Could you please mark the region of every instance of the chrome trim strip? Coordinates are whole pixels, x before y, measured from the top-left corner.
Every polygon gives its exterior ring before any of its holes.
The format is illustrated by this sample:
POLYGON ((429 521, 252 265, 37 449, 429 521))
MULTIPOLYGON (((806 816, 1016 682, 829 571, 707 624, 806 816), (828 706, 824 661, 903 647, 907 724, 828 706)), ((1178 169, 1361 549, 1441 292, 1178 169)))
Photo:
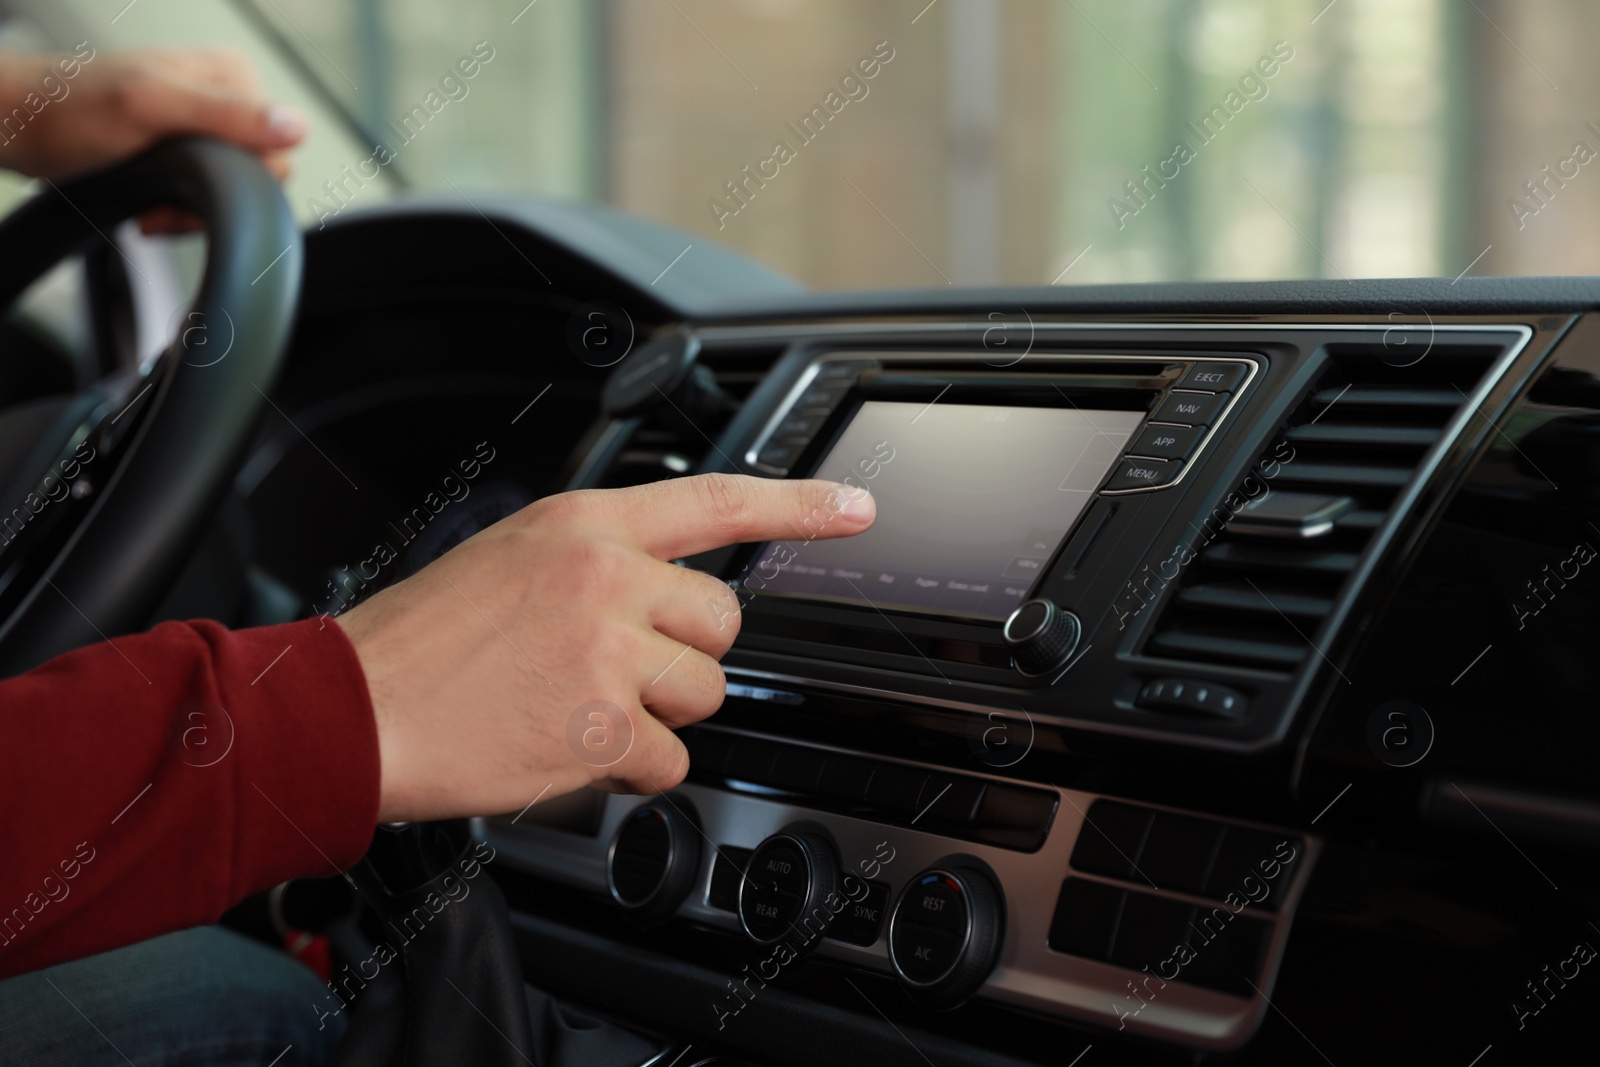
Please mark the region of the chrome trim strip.
MULTIPOLYGON (((994 325, 977 322, 933 323, 909 321, 900 323, 801 323, 772 326, 689 326, 701 339, 731 344, 746 341, 775 341, 800 342, 852 335, 869 338, 922 333, 945 334, 971 333, 979 336, 994 325)), ((1385 323, 1251 322, 1112 322, 1034 323, 1034 342, 1038 342, 1040 334, 1070 339, 1072 334, 1090 331, 1127 330, 1158 332, 1189 331, 1268 331, 1279 332, 1303 330, 1362 331, 1422 330, 1422 325, 1385 323)), ((1531 326, 1505 323, 1474 324, 1449 323, 1427 325, 1428 332, 1485 332, 1526 330, 1531 335, 1531 326)))
POLYGON ((758 470, 771 475, 785 476, 789 473, 787 469, 774 467, 759 462, 758 455, 761 449, 773 434, 780 423, 804 392, 820 374, 823 364, 830 360, 825 357, 814 360, 802 371, 795 384, 785 395, 771 416, 757 434, 744 456, 746 463, 758 470))

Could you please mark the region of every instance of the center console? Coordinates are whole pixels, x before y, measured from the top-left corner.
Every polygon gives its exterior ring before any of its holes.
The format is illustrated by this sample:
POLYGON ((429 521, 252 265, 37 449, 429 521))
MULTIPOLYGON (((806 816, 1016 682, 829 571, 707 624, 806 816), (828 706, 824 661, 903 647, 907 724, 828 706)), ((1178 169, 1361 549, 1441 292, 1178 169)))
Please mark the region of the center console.
POLYGON ((1400 337, 1391 323, 1030 323, 1026 352, 992 344, 992 324, 977 322, 733 325, 669 333, 617 367, 616 407, 590 437, 571 484, 611 485, 653 448, 670 474, 695 470, 828 479, 876 499, 878 522, 859 537, 831 539, 835 512, 819 508, 785 541, 734 547, 682 562, 725 579, 743 606, 723 712, 680 733, 692 756, 689 782, 657 799, 593 795, 478 826, 515 867, 604 897, 636 927, 681 925, 749 946, 702 1019, 721 1029, 802 959, 889 975, 914 1002, 948 1012, 974 1001, 1203 1050, 1239 1047, 1262 1021, 1297 907, 1322 846, 1290 788, 1295 731, 1326 699, 1406 541, 1440 505, 1453 473, 1485 433, 1477 414, 1532 334, 1515 323, 1436 324, 1400 337), (1230 804, 1231 786, 1263 803, 1230 804))

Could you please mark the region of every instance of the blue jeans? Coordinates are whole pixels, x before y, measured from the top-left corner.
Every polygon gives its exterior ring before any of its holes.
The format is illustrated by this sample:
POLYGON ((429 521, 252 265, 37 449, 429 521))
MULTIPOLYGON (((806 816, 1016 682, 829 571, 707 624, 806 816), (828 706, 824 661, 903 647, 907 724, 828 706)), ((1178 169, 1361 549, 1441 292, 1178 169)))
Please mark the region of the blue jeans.
POLYGON ((0 981, 0 1064, 34 1067, 123 1067, 130 1062, 141 1067, 307 1067, 332 1063, 344 1026, 344 1015, 330 1016, 319 1031, 319 1009, 329 1001, 326 986, 307 968, 269 947, 219 927, 203 927, 163 936, 124 948, 0 981))

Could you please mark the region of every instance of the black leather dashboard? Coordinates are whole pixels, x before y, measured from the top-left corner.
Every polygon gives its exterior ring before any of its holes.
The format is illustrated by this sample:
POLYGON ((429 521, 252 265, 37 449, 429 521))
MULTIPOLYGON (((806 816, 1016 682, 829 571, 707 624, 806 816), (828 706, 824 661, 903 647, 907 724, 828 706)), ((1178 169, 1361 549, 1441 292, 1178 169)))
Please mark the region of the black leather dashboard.
MULTIPOLYGON (((1600 808, 1591 777, 1600 608, 1590 559, 1600 540, 1594 424, 1600 369, 1596 279, 1483 279, 1129 286, 809 295, 728 255, 696 251, 657 278, 688 239, 608 215, 507 202, 487 207, 496 224, 436 200, 343 219, 309 239, 305 310, 287 394, 355 393, 374 374, 421 376, 445 347, 464 370, 508 383, 498 426, 547 386, 562 403, 515 423, 532 436, 515 460, 530 494, 715 470, 782 476, 814 468, 867 402, 930 402, 1126 410, 1158 427, 1203 429, 1205 446, 1177 460, 1185 474, 1126 497, 1104 484, 1024 584, 1078 621, 1069 669, 1054 685, 1021 675, 999 617, 752 595, 723 711, 685 736, 695 760, 689 783, 662 801, 604 797, 479 824, 500 852, 531 978, 575 998, 755 1061, 1069 1063, 1080 1053, 1145 1063, 1221 1054, 1246 1062, 1381 1059, 1565 1040, 1579 1023, 1554 1011, 1531 1038, 1513 1008, 1545 958, 1585 936, 1600 808), (613 419, 596 408, 607 367, 571 345, 571 320, 601 306, 638 344, 687 335, 724 405, 692 418, 658 403, 613 419), (757 460, 831 360, 853 366, 779 466, 757 460), (829 889, 843 902, 777 966, 760 907, 804 921, 829 889), (1173 397, 1226 396, 1202 422, 1169 421, 1173 397), (966 918, 955 939, 907 917, 949 906, 966 918), (1251 368, 1223 389, 1191 374, 1231 359, 1251 368), (381 338, 384 355, 334 367, 330 336, 349 352, 381 338), (1253 476, 1282 507, 1245 509, 1253 476)), ((750 548, 690 562, 735 583, 749 582, 750 548)))

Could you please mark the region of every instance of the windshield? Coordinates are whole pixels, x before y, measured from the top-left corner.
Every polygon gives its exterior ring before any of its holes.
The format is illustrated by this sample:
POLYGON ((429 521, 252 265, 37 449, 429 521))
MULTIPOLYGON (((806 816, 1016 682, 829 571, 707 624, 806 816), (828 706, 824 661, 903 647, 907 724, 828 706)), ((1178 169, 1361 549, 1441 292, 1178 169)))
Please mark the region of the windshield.
POLYGON ((495 190, 605 203, 725 245, 818 289, 1134 281, 1600 273, 1600 178, 1589 168, 1600 148, 1599 74, 1581 46, 1600 30, 1600 9, 1585 0, 658 0, 239 0, 257 34, 276 37, 360 124, 371 147, 296 182, 296 210, 311 223, 379 198, 397 183, 464 197, 495 190), (348 180, 350 173, 382 173, 372 188, 348 180))

